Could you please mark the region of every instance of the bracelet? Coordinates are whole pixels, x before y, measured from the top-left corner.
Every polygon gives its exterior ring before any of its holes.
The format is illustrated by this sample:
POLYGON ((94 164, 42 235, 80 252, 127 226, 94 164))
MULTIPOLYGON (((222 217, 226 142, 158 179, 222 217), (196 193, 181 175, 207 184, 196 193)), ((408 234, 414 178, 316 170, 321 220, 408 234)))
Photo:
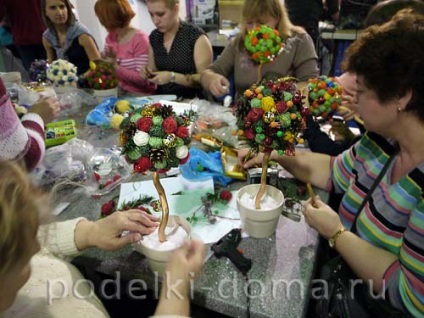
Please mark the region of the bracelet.
POLYGON ((175 81, 175 75, 174 71, 171 71, 171 83, 174 83, 175 81))
POLYGON ((331 248, 335 248, 336 246, 336 241, 342 233, 343 233, 348 230, 344 227, 343 227, 337 231, 334 235, 330 237, 328 241, 331 248))

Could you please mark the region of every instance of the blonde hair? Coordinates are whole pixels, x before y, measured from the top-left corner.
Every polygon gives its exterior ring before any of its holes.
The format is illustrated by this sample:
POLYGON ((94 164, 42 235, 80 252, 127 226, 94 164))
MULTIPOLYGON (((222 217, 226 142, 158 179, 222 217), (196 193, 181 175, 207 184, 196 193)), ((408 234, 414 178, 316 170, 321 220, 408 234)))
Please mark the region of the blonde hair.
POLYGON ((39 188, 33 185, 30 180, 25 169, 16 162, 0 160, 0 253, 1 257, 0 268, 0 277, 5 275, 8 271, 19 263, 31 253, 32 247, 41 221, 42 211, 49 210, 47 194, 39 188))
POLYGON ((240 22, 241 30, 240 35, 238 39, 240 47, 244 47, 244 40, 246 33, 246 24, 250 21, 255 20, 259 17, 264 16, 270 16, 278 21, 276 28, 278 30, 281 37, 284 40, 291 36, 295 33, 302 34, 306 32, 303 28, 293 25, 290 20, 286 8, 282 5, 280 0, 245 0, 242 8, 241 17, 241 24, 240 22))
POLYGON ((159 2, 163 2, 168 8, 172 9, 176 6, 175 5, 179 4, 179 0, 146 0, 147 4, 149 1, 150 3, 159 2))

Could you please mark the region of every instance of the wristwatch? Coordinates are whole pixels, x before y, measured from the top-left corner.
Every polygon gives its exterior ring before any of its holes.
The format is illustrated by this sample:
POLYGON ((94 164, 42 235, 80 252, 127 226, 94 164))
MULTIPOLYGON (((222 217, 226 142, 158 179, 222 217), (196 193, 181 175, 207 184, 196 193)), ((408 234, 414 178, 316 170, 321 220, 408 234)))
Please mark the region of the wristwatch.
POLYGON ((174 83, 175 81, 175 74, 172 70, 171 75, 171 83, 174 83))
POLYGON ((348 230, 344 227, 343 227, 337 231, 334 235, 330 237, 328 241, 329 245, 331 248, 335 248, 336 244, 336 241, 340 235, 346 231, 348 230))

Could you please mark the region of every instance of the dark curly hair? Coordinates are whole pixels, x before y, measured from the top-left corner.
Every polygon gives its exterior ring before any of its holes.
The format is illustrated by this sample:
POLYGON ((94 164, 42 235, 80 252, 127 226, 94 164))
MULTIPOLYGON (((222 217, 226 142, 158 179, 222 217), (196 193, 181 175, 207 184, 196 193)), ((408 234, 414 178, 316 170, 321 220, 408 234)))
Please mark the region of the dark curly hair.
POLYGON ((347 49, 343 65, 345 70, 364 77, 364 82, 367 87, 375 92, 380 102, 387 102, 405 95, 407 91, 412 91, 412 98, 404 111, 414 112, 424 123, 424 107, 423 103, 424 91, 424 15, 416 14, 410 9, 406 9, 399 12, 388 22, 380 26, 373 26, 366 29, 356 41, 347 49))

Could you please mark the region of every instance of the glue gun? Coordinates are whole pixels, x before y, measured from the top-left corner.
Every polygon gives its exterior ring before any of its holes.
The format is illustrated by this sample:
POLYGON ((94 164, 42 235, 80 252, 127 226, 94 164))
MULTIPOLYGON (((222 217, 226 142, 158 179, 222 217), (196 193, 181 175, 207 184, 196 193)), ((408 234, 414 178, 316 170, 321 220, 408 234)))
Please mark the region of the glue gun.
POLYGON ((234 265, 239 269, 242 274, 246 274, 251 269, 252 263, 250 259, 244 257, 241 252, 238 251, 237 248, 241 240, 241 229, 233 229, 216 243, 212 245, 211 249, 215 253, 216 257, 220 258, 223 256, 229 258, 234 265))

